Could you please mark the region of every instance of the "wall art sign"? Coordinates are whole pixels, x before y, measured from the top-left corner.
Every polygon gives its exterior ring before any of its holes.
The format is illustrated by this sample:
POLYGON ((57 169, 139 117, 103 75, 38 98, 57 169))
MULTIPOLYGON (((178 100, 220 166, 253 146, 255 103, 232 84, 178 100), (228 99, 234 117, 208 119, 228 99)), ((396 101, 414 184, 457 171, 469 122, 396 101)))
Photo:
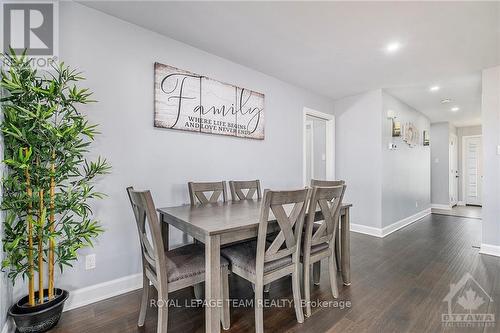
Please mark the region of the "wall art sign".
POLYGON ((404 125, 403 132, 403 141, 407 143, 410 147, 414 147, 418 145, 419 141, 419 132, 415 125, 413 123, 409 122, 404 125))
POLYGON ((154 126, 156 127, 232 136, 255 139, 264 139, 264 94, 224 83, 196 74, 158 63, 154 63, 155 77, 155 103, 154 126))

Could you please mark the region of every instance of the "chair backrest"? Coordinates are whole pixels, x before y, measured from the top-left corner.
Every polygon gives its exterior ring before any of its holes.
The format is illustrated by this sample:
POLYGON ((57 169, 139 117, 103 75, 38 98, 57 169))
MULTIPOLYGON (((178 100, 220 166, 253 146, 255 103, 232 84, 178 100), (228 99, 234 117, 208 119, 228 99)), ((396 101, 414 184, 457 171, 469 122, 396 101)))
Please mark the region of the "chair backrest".
POLYGON ((311 179, 311 187, 317 186, 324 187, 329 187, 345 185, 345 181, 341 180, 330 181, 326 180, 321 180, 311 179))
POLYGON ((338 227, 340 211, 343 198, 346 189, 346 185, 339 185, 337 186, 327 187, 315 186, 312 190, 311 198, 309 206, 308 215, 306 223, 304 245, 306 249, 318 244, 330 242, 335 236, 336 231, 338 227), (313 226, 318 206, 323 217, 324 221, 315 232, 313 226))
POLYGON ((216 203, 222 195, 222 201, 227 202, 226 184, 225 180, 220 182, 189 182, 188 185, 189 192, 191 205, 194 205, 198 203, 204 204, 211 203, 216 203), (208 198, 206 194, 212 192, 208 198))
POLYGON ((165 253, 161 231, 161 227, 152 197, 150 191, 137 191, 128 186, 127 191, 135 218, 140 240, 144 273, 148 272, 157 281, 152 281, 154 285, 158 288, 158 281, 161 286, 166 286, 167 273, 165 253), (152 242, 149 241, 146 228, 146 221, 147 221, 151 236, 152 242))
POLYGON ((307 205, 310 195, 310 189, 300 189, 302 190, 284 191, 275 191, 265 190, 261 209, 257 244, 256 273, 260 272, 263 276, 263 269, 264 263, 279 259, 288 256, 292 255, 292 262, 296 263, 300 254, 300 244, 304 221, 304 217, 307 205), (271 240, 267 233, 268 231, 268 222, 270 219, 270 212, 275 216, 270 221, 276 220, 279 227, 279 232, 274 234, 275 236, 270 245, 266 247, 266 243, 271 240))
POLYGON ((255 180, 253 181, 229 181, 229 185, 231 194, 232 201, 243 200, 248 200, 253 199, 256 194, 257 199, 261 199, 261 189, 259 180, 255 180), (248 190, 246 194, 242 191, 248 190))

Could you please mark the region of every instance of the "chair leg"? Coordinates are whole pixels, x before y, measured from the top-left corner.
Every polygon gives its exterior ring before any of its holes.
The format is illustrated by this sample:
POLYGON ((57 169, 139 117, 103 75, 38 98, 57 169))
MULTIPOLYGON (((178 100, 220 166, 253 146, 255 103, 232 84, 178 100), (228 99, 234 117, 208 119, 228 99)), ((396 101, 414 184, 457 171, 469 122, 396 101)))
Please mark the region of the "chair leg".
MULTIPOLYGON (((264 293, 269 293, 270 289, 270 283, 269 283, 265 285, 264 286, 264 293)), ((255 284, 253 283, 251 283, 252 287, 252 289, 255 293, 255 284)))
POLYGON ((315 285, 319 285, 320 283, 321 266, 321 262, 319 261, 318 261, 313 264, 313 281, 315 285))
POLYGON ((195 299, 199 300, 203 300, 205 297, 205 295, 204 290, 205 292, 204 286, 204 282, 200 283, 199 283, 193 286, 193 288, 195 299))
POLYGON ((302 308, 301 304, 302 300, 301 301, 300 284, 300 278, 298 268, 298 263, 292 275, 292 285, 294 301, 294 305, 296 314, 297 321, 300 323, 304 323, 304 317, 302 308))
POLYGON ((162 306, 158 306, 158 316, 157 333, 167 333, 168 323, 168 299, 165 297, 161 303, 162 306))
POLYGON ((255 287, 254 298, 255 296, 255 332, 258 333, 263 333, 264 331, 263 316, 263 285, 262 280, 256 282, 255 287))
POLYGON ((310 265, 308 262, 307 265, 304 261, 303 268, 303 279, 304 295, 304 299, 306 307, 305 314, 306 317, 310 317, 311 315, 310 294, 310 265))
POLYGON ((142 297, 139 316, 138 325, 141 328, 144 324, 146 315, 148 307, 149 297, 149 290, 150 288, 149 283, 149 279, 145 276, 147 275, 143 274, 143 286, 142 297))
POLYGON ((221 282, 222 286, 221 290, 222 294, 222 299, 223 305, 221 315, 221 320, 222 326, 224 330, 228 330, 230 327, 230 321, 229 298, 229 288, 228 273, 229 273, 227 268, 222 268, 221 271, 221 282))
POLYGON ((337 276, 337 270, 335 261, 335 257, 334 253, 331 253, 328 259, 329 265, 329 272, 331 288, 332 294, 334 298, 338 297, 337 276))
POLYGON ((342 271, 341 270, 340 264, 339 266, 338 263, 340 263, 341 250, 340 249, 340 230, 338 230, 336 231, 335 240, 335 256, 337 264, 337 266, 338 271, 342 271))

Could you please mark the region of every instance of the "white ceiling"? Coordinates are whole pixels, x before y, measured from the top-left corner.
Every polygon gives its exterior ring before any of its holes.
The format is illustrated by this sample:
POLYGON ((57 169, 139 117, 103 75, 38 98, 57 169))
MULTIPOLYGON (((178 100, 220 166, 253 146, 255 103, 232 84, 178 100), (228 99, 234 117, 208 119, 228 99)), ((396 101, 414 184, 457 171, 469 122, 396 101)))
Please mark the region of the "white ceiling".
POLYGON ((335 99, 377 88, 386 88, 392 94, 428 115, 431 121, 450 121, 459 126, 477 124, 480 116, 480 70, 500 64, 500 2, 198 2, 130 1, 82 1, 88 6, 201 49, 335 99), (383 48, 394 40, 403 44, 399 52, 387 55, 383 48), (431 94, 427 88, 438 83, 442 88, 439 92, 431 94), (459 104, 461 110, 455 114, 449 110, 451 104, 459 104), (452 98, 452 103, 443 107, 440 102, 444 98, 452 98))

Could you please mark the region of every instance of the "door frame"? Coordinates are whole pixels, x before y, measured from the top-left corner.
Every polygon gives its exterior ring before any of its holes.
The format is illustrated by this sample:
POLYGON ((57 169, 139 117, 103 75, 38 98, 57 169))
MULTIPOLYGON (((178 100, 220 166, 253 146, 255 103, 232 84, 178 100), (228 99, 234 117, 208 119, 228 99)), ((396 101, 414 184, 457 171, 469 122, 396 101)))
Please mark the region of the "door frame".
MULTIPOLYGON (((310 141, 311 139, 310 146, 310 151, 311 159, 309 167, 310 167, 311 171, 311 177, 314 177, 314 130, 313 121, 309 120, 306 119, 305 124, 305 126, 310 125, 310 134, 311 136, 310 141)), ((306 161, 304 165, 305 167, 306 177, 307 179, 307 166, 306 168, 307 160, 307 156, 306 151, 304 151, 306 161)), ((305 145, 307 149, 307 130, 304 135, 305 135, 306 144, 305 145)))
POLYGON ((448 146, 449 150, 449 161, 448 165, 449 183, 449 203, 450 207, 454 207, 454 206, 458 205, 459 200, 458 199, 459 189, 457 176, 458 172, 459 161, 458 160, 458 151, 459 153, 458 146, 458 135, 454 133, 450 133, 449 138, 448 146), (452 161, 452 149, 450 144, 452 140, 453 137, 455 139, 456 157, 456 162, 457 174, 453 175, 452 174, 451 163, 452 165, 451 159, 452 161), (456 197, 454 202, 451 201, 452 197, 452 183, 456 181, 456 197))
POLYGON ((483 149, 482 133, 478 135, 472 135, 462 136, 461 149, 461 155, 462 159, 461 164, 462 171, 460 176, 462 177, 462 184, 461 188, 462 196, 462 201, 464 206, 467 205, 466 198, 466 192, 465 177, 466 173, 465 152, 466 152, 465 145, 466 139, 471 138, 481 138, 481 149, 483 149))
POLYGON ((307 181, 306 166, 307 162, 306 155, 306 132, 305 128, 308 116, 320 119, 326 121, 326 145, 325 149, 326 165, 326 180, 335 180, 335 119, 334 115, 321 112, 304 106, 303 111, 303 120, 302 124, 303 140, 303 161, 302 165, 303 173, 303 185, 308 187, 307 181))

